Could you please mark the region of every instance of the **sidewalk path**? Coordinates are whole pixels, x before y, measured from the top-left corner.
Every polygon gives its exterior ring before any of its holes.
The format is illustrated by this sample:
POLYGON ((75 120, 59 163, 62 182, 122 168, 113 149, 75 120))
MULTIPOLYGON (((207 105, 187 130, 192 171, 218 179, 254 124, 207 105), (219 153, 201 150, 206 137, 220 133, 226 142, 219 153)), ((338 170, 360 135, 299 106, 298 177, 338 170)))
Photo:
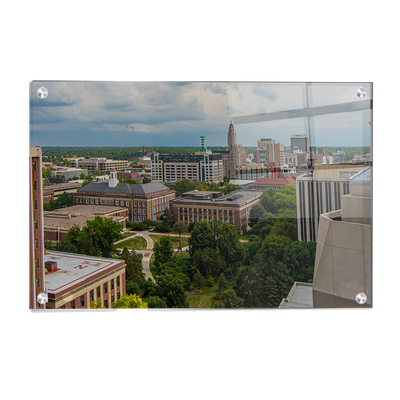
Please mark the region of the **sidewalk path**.
POLYGON ((145 275, 146 280, 150 278, 155 284, 155 281, 151 273, 150 268, 150 262, 153 251, 154 242, 153 241, 148 235, 149 232, 145 231, 140 232, 128 238, 115 242, 114 244, 117 244, 135 237, 142 237, 145 239, 146 243, 146 249, 144 250, 136 250, 134 251, 143 255, 142 262, 142 270, 145 275))

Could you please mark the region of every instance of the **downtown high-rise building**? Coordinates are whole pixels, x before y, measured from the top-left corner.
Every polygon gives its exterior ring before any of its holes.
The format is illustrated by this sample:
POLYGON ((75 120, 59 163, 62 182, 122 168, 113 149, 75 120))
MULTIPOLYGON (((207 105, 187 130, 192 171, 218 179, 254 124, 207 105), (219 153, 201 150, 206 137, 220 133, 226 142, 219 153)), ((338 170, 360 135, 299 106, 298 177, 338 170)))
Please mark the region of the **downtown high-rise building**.
POLYGON ((232 122, 229 127, 228 135, 228 146, 227 153, 222 155, 224 176, 230 179, 236 179, 236 168, 239 167, 246 166, 247 160, 245 149, 241 144, 237 144, 236 139, 236 133, 232 122))
POLYGON ((276 143, 276 141, 271 139, 262 139, 257 142, 257 148, 255 152, 256 163, 263 164, 265 166, 269 166, 271 162, 276 162, 279 169, 283 168, 285 160, 284 155, 284 145, 282 144, 276 143))
POLYGON ((303 152, 308 153, 309 151, 309 139, 307 135, 292 135, 291 138, 291 151, 298 149, 302 151, 303 152))

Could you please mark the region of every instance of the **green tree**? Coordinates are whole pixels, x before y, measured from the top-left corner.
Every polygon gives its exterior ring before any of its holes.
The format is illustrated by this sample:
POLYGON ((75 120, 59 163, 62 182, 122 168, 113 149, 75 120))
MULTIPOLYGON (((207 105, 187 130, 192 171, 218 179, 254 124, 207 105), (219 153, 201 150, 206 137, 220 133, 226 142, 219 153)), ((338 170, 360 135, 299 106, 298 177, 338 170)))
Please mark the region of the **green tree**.
POLYGON ((236 281, 235 290, 238 296, 244 299, 246 306, 255 306, 257 302, 257 289, 258 277, 255 269, 250 267, 245 267, 247 268, 242 269, 236 281))
POLYGON ((249 223, 250 227, 253 227, 259 220, 267 217, 267 213, 264 208, 261 204, 256 204, 251 208, 249 218, 249 223))
POLYGON ((171 239, 167 236, 162 236, 159 241, 154 244, 153 252, 154 256, 154 264, 156 268, 158 268, 163 264, 171 260, 173 253, 172 245, 171 243, 171 239))
POLYGON ((245 304, 243 299, 237 296, 237 295, 234 289, 229 289, 224 292, 221 296, 221 301, 214 307, 217 308, 244 308, 245 304))
POLYGON ((232 266, 236 266, 242 261, 243 255, 243 249, 241 245, 239 240, 239 236, 236 227, 233 225, 224 223, 218 227, 216 232, 217 236, 217 244, 219 252, 221 256, 225 261, 227 265, 232 266))
POLYGON ((206 277, 204 278, 208 279, 211 273, 216 274, 222 270, 224 263, 222 259, 219 255, 218 249, 208 248, 204 249, 200 249, 196 251, 193 255, 193 265, 206 277))
POLYGON ((200 289, 204 286, 205 282, 205 280, 202 274, 199 271, 195 274, 193 282, 194 286, 198 289, 200 289))
POLYGON ((186 225, 183 221, 179 221, 175 223, 172 228, 172 231, 177 234, 181 234, 187 232, 188 229, 186 225))
POLYGON ((103 307, 101 303, 101 299, 99 299, 95 302, 91 302, 90 305, 90 309, 103 309, 106 307, 103 307))
POLYGON ((144 303, 141 297, 135 294, 127 294, 119 298, 116 302, 112 303, 111 307, 114 308, 148 308, 148 305, 145 301, 144 303))
POLYGON ((160 219, 165 226, 167 226, 172 229, 172 228, 174 224, 172 213, 167 209, 165 209, 163 214, 161 215, 160 219))
POLYGON ((253 235, 260 235, 263 237, 269 235, 272 229, 275 224, 277 219, 275 215, 268 213, 266 218, 262 218, 258 220, 249 233, 253 235))
POLYGON ((62 194, 58 195, 56 200, 55 201, 55 208, 61 208, 68 207, 73 205, 74 199, 73 195, 71 193, 63 192, 62 194))
POLYGON ((269 276, 263 281, 261 281, 259 291, 261 300, 262 300, 265 306, 270 307, 275 307, 279 305, 280 303, 277 285, 275 280, 273 277, 269 276))
POLYGON ((176 192, 176 197, 180 197, 181 194, 187 192, 191 191, 196 189, 197 184, 196 182, 192 182, 188 179, 184 178, 180 181, 175 183, 174 188, 176 192))
POLYGON ((205 191, 209 190, 209 187, 208 187, 206 182, 203 182, 199 183, 196 187, 197 190, 201 191, 205 191))
POLYGON ((286 247, 292 242, 290 238, 284 236, 268 235, 263 241, 261 249, 259 251, 262 255, 264 260, 266 260, 271 256, 277 261, 282 261, 284 252, 286 247))
POLYGON ((82 238, 81 235, 81 229, 77 226, 72 226, 67 233, 63 238, 56 246, 57 251, 69 252, 74 253, 82 253, 81 248, 82 244, 81 243, 82 238))
POLYGON ((121 232, 123 228, 122 225, 110 218, 103 219, 102 217, 96 216, 94 220, 88 220, 82 230, 81 233, 85 240, 86 246, 80 249, 88 251, 84 254, 92 255, 96 255, 99 253, 101 257, 110 258, 116 251, 115 242, 123 238, 123 236, 121 232), (96 254, 89 254, 90 252, 96 254))
POLYGON ((291 276, 289 268, 282 262, 278 262, 272 272, 272 276, 276 282, 277 294, 277 301, 280 303, 283 298, 286 298, 294 282, 293 277, 291 276))
POLYGON ((205 221, 200 221, 196 223, 194 228, 189 239, 189 252, 192 257, 197 250, 203 250, 207 248, 211 248, 216 249, 216 242, 214 234, 209 224, 205 221))
POLYGON ((126 265, 125 268, 126 292, 129 294, 137 294, 141 296, 145 294, 145 290, 142 288, 145 284, 145 277, 143 273, 142 260, 142 255, 138 253, 134 252, 129 252, 126 247, 125 247, 122 253, 122 257, 124 260, 126 265))
POLYGON ((166 304, 168 308, 185 308, 189 307, 186 297, 184 288, 180 280, 170 275, 163 275, 156 279, 157 283, 154 287, 150 293, 150 296, 157 296, 161 298, 166 304))
POLYGON ((211 220, 207 223, 209 224, 211 228, 215 235, 217 228, 223 224, 224 222, 222 220, 216 219, 212 219, 214 220, 211 220))
POLYGON ((165 301, 159 297, 157 296, 150 296, 145 299, 148 305, 148 308, 167 308, 167 305, 165 301))
POLYGON ((271 235, 281 236, 285 236, 291 239, 292 241, 296 241, 298 237, 297 219, 292 218, 290 219, 280 219, 276 221, 270 232, 271 235))
POLYGON ((314 269, 316 249, 316 242, 295 241, 288 245, 285 249, 283 255, 282 261, 286 264, 290 271, 290 273, 293 277, 293 281, 308 282, 312 282, 313 280, 314 269))
POLYGON ((229 287, 229 283, 224 274, 225 273, 221 273, 219 281, 218 286, 220 290, 227 289, 229 287))
POLYGON ((209 276, 209 277, 205 283, 206 286, 209 287, 213 287, 215 283, 215 282, 212 276, 209 276))
POLYGON ((264 191, 264 192, 260 201, 260 203, 264 208, 266 212, 273 214, 275 213, 274 201, 273 198, 276 190, 271 187, 264 191))

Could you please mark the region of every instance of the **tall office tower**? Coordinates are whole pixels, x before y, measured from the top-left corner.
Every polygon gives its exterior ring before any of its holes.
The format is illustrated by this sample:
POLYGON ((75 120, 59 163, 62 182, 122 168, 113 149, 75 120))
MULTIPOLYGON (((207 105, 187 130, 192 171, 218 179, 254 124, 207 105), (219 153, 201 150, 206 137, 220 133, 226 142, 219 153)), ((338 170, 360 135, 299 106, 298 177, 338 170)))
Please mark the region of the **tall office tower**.
POLYGON ((229 127, 228 136, 228 147, 230 147, 232 145, 236 145, 236 133, 233 124, 231 123, 229 127))
POLYGON ((230 179, 236 179, 236 167, 241 166, 246 166, 247 160, 245 149, 241 144, 236 144, 236 133, 232 122, 229 127, 228 136, 228 148, 226 154, 222 155, 223 163, 224 177, 228 177, 230 179))
POLYGON ((370 183, 371 167, 369 166, 350 178, 350 194, 341 196, 341 206, 338 210, 323 214, 320 217, 313 283, 313 308, 344 307, 371 307, 371 278, 371 192, 370 183), (358 293, 366 293, 367 300, 365 304, 360 305, 355 301, 358 293))
POLYGON ((349 178, 362 170, 367 165, 331 165, 327 164, 325 165, 316 165, 313 172, 299 176, 296 181, 297 212, 298 226, 298 239, 301 241, 316 241, 318 236, 319 215, 340 209, 342 205, 341 203, 342 195, 347 195, 350 190, 350 182, 349 178))
POLYGON ((29 308, 32 309, 45 308, 45 306, 37 303, 37 294, 44 292, 45 287, 44 274, 44 264, 43 257, 44 253, 43 232, 43 215, 42 192, 42 174, 41 169, 42 152, 40 147, 30 147, 29 169, 30 177, 29 182, 30 204, 30 220, 29 218, 30 246, 29 285, 30 285, 29 308))
POLYGON ((284 156, 284 145, 280 144, 275 141, 271 139, 262 139, 256 142, 258 147, 255 152, 256 163, 261 163, 267 166, 272 162, 276 162, 278 168, 283 168, 285 159, 284 156))
POLYGON ((307 135, 293 135, 291 138, 291 149, 293 153, 294 147, 296 147, 302 151, 303 152, 308 153, 309 151, 309 139, 307 135))

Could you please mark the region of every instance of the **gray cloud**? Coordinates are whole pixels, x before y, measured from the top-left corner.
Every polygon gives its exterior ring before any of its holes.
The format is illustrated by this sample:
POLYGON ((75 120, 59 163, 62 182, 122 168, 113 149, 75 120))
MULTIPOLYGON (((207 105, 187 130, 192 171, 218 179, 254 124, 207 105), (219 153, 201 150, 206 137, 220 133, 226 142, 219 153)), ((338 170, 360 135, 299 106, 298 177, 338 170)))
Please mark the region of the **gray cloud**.
POLYGON ((209 90, 213 93, 217 94, 226 95, 228 95, 227 94, 226 90, 222 88, 219 84, 207 83, 203 85, 204 89, 209 90))
POLYGON ((252 86, 252 92, 257 95, 259 96, 268 98, 270 101, 274 102, 278 97, 276 93, 269 85, 263 84, 257 84, 252 86))

